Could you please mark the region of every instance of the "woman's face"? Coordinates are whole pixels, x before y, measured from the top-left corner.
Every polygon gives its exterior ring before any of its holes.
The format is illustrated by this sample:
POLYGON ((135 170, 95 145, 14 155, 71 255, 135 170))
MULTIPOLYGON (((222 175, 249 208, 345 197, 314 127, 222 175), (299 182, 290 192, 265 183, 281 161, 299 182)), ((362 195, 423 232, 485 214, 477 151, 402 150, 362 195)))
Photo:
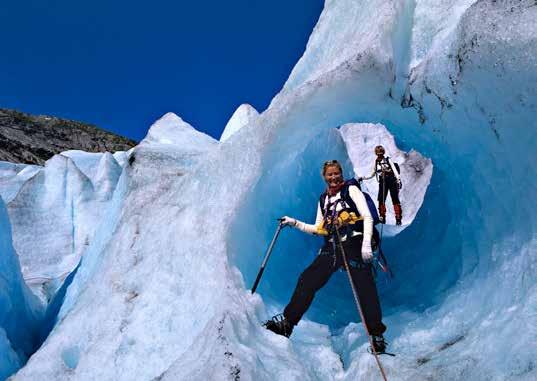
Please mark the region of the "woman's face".
POLYGON ((343 182, 342 174, 338 166, 333 165, 335 166, 329 166, 327 167, 323 176, 325 180, 325 181, 329 187, 334 187, 338 185, 342 182, 343 182))

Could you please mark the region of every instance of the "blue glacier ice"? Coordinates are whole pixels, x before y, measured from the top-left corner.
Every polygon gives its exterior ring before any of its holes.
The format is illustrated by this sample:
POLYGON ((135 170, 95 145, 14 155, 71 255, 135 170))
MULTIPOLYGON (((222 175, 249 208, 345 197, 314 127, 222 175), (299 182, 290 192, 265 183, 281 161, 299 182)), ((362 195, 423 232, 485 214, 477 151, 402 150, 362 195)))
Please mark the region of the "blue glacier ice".
POLYGON ((23 280, 17 255, 12 247, 11 226, 4 202, 0 196, 0 355, 0 379, 4 379, 14 372, 24 364, 40 343, 39 329, 44 310, 42 305, 25 284, 23 280))
POLYGON ((81 257, 92 241, 98 224, 114 193, 122 168, 113 155, 109 153, 100 154, 77 151, 67 151, 48 160, 43 167, 18 165, 16 175, 9 176, 4 172, 0 179, 3 184, 0 193, 6 200, 10 219, 13 225, 13 245, 19 257, 24 278, 33 291, 45 302, 51 299, 67 277, 79 263, 81 257))
POLYGON ((394 139, 390 154, 407 164, 404 188, 410 213, 403 229, 388 225, 383 247, 397 276, 392 281, 378 280, 390 348, 398 357, 382 359, 389 380, 515 380, 537 379, 536 359, 537 347, 537 248, 535 205, 537 122, 537 8, 535 1, 417 0, 328 0, 303 55, 268 109, 234 128, 220 143, 201 133, 175 115, 167 114, 152 126, 143 142, 121 158, 122 172, 65 297, 53 332, 13 379, 188 380, 322 380, 381 379, 357 316, 344 274, 335 274, 289 340, 262 329, 260 323, 287 303, 299 273, 314 258, 320 240, 289 229, 283 230, 256 295, 249 291, 279 216, 286 214, 312 222, 323 184, 318 172, 323 160, 339 159, 350 177, 369 165, 357 146, 375 143, 375 139, 394 139))

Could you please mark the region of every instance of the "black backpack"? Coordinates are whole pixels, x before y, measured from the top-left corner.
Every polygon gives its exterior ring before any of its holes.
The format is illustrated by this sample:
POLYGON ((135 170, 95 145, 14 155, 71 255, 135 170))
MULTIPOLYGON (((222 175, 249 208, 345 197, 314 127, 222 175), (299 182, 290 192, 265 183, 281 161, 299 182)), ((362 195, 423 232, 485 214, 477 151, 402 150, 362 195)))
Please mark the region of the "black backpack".
MULTIPOLYGON (((398 174, 402 173, 400 171, 400 169, 399 164, 396 162, 391 162, 393 163, 395 168, 396 168, 398 174)), ((388 162, 390 162, 390 158, 388 157, 386 158, 388 162)))

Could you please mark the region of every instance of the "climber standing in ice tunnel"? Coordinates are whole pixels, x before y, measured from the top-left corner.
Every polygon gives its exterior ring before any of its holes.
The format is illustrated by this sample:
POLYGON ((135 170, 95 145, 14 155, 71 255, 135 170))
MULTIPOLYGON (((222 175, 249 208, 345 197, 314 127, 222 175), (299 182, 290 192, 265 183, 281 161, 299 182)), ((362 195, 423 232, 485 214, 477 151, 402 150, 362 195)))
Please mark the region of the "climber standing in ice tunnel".
POLYGON ((370 176, 359 178, 359 181, 363 180, 367 180, 375 177, 379 183, 378 200, 378 206, 380 222, 385 224, 386 220, 386 208, 385 204, 389 190, 393 206, 396 221, 396 225, 401 225, 402 221, 402 209, 399 197, 399 191, 402 187, 398 164, 391 161, 389 157, 385 156, 385 148, 381 145, 376 146, 374 151, 377 156, 373 165, 373 170, 370 176))
POLYGON ((283 313, 274 317, 265 323, 265 328, 288 338, 311 304, 317 291, 325 285, 333 274, 344 265, 343 255, 346 256, 352 281, 358 293, 359 304, 365 319, 365 323, 371 337, 375 352, 383 353, 387 345, 382 334, 387 330, 382 321, 382 314, 377 290, 372 271, 373 252, 372 248, 373 218, 364 195, 360 190, 355 180, 344 181, 342 167, 338 161, 332 160, 324 163, 321 173, 327 185, 327 189, 322 194, 318 203, 316 221, 314 226, 284 215, 281 220, 282 225, 292 226, 306 233, 324 236, 325 241, 313 263, 302 272, 290 301, 283 313), (334 229, 338 229, 341 245, 336 245, 336 235, 328 232, 334 229))

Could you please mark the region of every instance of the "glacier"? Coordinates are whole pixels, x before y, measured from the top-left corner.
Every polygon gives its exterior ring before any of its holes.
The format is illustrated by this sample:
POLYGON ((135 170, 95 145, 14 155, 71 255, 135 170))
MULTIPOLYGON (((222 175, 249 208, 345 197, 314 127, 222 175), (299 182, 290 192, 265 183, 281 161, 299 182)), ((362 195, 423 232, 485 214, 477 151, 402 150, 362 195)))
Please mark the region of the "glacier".
MULTIPOLYGON (((401 229, 387 224, 383 247, 396 276, 392 281, 378 280, 390 348, 398 356, 381 358, 389 379, 405 380, 500 379, 532 380, 536 378, 537 255, 536 218, 532 213, 537 185, 535 162, 537 91, 537 8, 535 1, 433 0, 328 0, 303 54, 283 88, 264 112, 232 123, 232 134, 219 142, 198 131, 174 114, 167 114, 151 127, 145 140, 128 153, 121 154, 113 186, 102 188, 106 199, 81 260, 66 291, 51 334, 12 380, 58 379, 151 380, 156 379, 317 380, 381 379, 359 322, 344 274, 338 274, 317 296, 314 304, 289 341, 264 330, 259 324, 286 305, 300 271, 314 258, 320 240, 286 229, 282 233, 256 295, 248 292, 279 218, 283 213, 312 222, 323 184, 318 172, 324 159, 340 159, 348 176, 361 175, 370 165, 369 146, 382 139, 392 155, 405 164, 404 193, 409 215, 401 229)), ((37 203, 22 210, 15 201, 32 182, 41 185, 27 195, 57 201, 57 192, 68 192, 72 211, 82 212, 86 206, 75 197, 95 194, 96 163, 84 165, 64 154, 46 165, 67 169, 76 175, 71 189, 43 176, 14 180, 16 169, 3 163, 12 185, 0 188, 9 198, 8 207, 14 234, 29 234, 34 225, 25 227, 12 214, 37 214, 37 203), (92 184, 94 192, 84 191, 82 184, 92 184)), ((59 215, 50 222, 64 225, 65 211, 55 208, 59 215)), ((11 363, 11 372, 24 364, 21 360, 11 363)), ((56 231, 75 243, 75 235, 56 231)))
POLYGON ((0 198, 0 354, 0 379, 5 379, 23 365, 40 344, 40 324, 44 316, 44 308, 37 298, 30 290, 23 281, 18 259, 12 245, 11 226, 4 201, 0 198))
POLYGON ((223 142, 230 138, 235 132, 239 130, 244 126, 252 122, 256 119, 259 114, 255 108, 248 104, 241 104, 237 109, 232 116, 224 128, 219 141, 223 142))
POLYGON ((43 167, 29 166, 18 170, 16 176, 3 176, 4 190, 0 194, 6 200, 11 222, 17 228, 13 230, 13 245, 18 255, 25 281, 44 303, 51 300, 66 278, 78 264, 81 257, 93 239, 98 223, 107 207, 117 184, 122 168, 111 153, 97 154, 76 151, 67 151, 48 160, 43 167))

